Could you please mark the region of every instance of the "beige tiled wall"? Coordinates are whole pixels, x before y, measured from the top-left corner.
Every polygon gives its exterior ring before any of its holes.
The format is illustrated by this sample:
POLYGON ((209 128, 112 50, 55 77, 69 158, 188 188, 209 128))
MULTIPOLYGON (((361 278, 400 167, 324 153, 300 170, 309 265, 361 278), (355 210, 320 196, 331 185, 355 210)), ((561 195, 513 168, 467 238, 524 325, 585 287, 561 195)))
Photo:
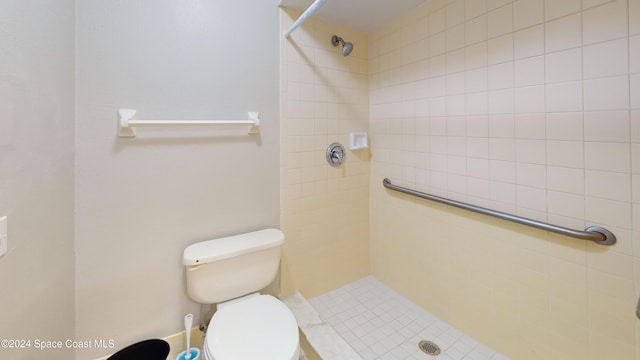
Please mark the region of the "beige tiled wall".
POLYGON ((389 284, 457 326, 516 359, 637 359, 638 321, 635 314, 640 274, 640 161, 640 0, 435 0, 370 36, 369 79, 372 156, 371 171, 372 274, 389 284), (582 229, 587 225, 602 225, 617 234, 618 244, 607 248, 387 192, 380 183, 385 176, 404 186, 564 226, 582 229))
MULTIPOLYGON (((369 150, 349 150, 349 132, 368 131, 369 110, 368 89, 367 37, 359 32, 311 18, 291 34, 290 38, 281 41, 281 227, 286 235, 282 272, 283 292, 290 292, 297 288, 305 297, 312 297, 369 274, 369 150), (326 163, 325 154, 327 146, 334 141, 340 141, 347 149, 346 161, 342 166, 333 168, 326 163), (340 49, 331 45, 331 38, 335 34, 356 45, 350 56, 342 57, 340 49)), ((281 34, 287 29, 300 14, 281 9, 281 34)))

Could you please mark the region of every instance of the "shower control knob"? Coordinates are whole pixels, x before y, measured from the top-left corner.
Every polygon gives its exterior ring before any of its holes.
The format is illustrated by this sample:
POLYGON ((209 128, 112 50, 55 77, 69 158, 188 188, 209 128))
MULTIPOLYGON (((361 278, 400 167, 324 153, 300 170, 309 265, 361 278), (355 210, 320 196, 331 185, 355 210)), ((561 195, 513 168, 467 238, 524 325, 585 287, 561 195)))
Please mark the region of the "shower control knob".
POLYGON ((345 148, 339 143, 335 142, 330 144, 326 152, 326 159, 330 166, 337 166, 341 165, 344 161, 346 155, 345 148))

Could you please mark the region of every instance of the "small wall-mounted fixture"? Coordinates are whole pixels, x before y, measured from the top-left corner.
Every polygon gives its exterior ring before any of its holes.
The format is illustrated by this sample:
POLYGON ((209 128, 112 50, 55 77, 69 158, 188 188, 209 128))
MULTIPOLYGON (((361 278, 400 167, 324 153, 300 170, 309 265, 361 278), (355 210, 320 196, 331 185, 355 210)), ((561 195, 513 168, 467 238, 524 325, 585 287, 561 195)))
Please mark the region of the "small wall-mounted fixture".
POLYGON ((346 152, 344 147, 340 143, 334 142, 328 146, 326 153, 326 159, 330 166, 339 166, 343 163, 346 156, 346 152))
POLYGON ((342 38, 337 36, 338 35, 334 35, 331 40, 333 45, 338 46, 341 42, 342 44, 342 53, 345 57, 349 55, 352 51, 354 47, 353 43, 349 42, 345 42, 342 38))
POLYGON ((350 135, 350 147, 349 145, 350 150, 357 150, 364 149, 368 148, 368 142, 367 133, 365 132, 351 132, 350 135))

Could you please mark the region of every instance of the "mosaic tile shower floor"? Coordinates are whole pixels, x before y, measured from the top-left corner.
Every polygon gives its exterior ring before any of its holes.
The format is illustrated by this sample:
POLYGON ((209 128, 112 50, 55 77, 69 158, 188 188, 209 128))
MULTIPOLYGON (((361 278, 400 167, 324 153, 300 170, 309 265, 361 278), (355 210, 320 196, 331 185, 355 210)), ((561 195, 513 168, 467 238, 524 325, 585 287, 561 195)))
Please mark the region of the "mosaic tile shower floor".
POLYGON ((374 359, 389 360, 431 359, 448 360, 508 360, 509 358, 458 330, 408 300, 373 277, 369 276, 309 300, 309 302, 320 314, 346 341, 355 350, 366 360, 374 359), (441 355, 434 356, 423 353, 418 347, 419 341, 424 339, 434 341, 441 349, 441 355))

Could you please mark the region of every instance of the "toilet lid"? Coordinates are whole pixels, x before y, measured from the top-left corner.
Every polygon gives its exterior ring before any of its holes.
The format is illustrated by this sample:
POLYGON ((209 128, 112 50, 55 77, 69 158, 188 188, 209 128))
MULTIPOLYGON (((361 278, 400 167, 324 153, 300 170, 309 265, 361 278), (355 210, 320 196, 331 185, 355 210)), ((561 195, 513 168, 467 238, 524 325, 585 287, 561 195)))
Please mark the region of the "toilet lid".
POLYGON ((216 360, 274 360, 291 359, 297 350, 299 341, 297 323, 291 311, 280 301, 270 295, 259 295, 221 308, 214 314, 207 332, 206 341, 208 349, 216 360))

